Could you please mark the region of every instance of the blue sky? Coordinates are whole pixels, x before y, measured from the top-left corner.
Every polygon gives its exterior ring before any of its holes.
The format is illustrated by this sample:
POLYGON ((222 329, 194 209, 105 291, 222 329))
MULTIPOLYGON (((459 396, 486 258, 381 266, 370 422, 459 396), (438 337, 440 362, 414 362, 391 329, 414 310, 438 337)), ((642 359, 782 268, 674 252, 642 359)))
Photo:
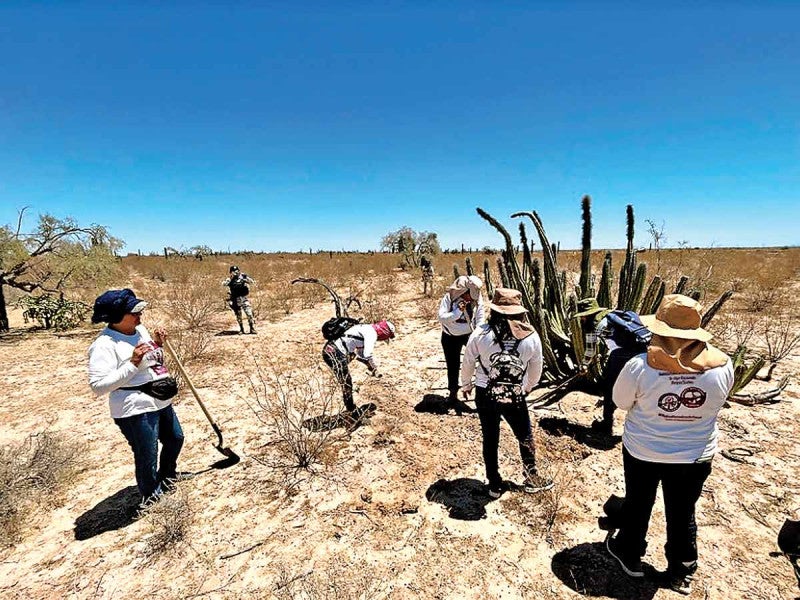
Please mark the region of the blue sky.
POLYGON ((657 11, 632 2, 537 3, 465 2, 452 3, 396 2, 276 3, 172 3, 4 2, 0 15, 0 223, 13 223, 19 207, 106 225, 134 251, 207 244, 216 249, 376 248, 383 234, 404 225, 438 232, 444 247, 500 245, 500 237, 474 213, 479 205, 515 228, 508 215, 517 210, 538 210, 552 238, 568 248, 579 244, 581 195, 594 198, 594 247, 621 247, 624 243, 624 206, 633 202, 639 221, 637 243, 647 244, 644 218, 663 223, 669 245, 779 245, 799 243, 800 201, 800 3, 662 3, 657 11))

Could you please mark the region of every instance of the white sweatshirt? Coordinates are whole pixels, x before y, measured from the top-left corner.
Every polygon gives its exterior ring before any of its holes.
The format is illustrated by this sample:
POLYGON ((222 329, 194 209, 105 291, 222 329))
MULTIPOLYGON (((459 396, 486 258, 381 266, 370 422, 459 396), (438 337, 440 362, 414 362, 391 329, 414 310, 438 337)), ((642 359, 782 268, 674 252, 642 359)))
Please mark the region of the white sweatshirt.
MULTIPOLYGON (((488 377, 486 371, 480 365, 476 366, 479 356, 481 365, 488 369, 491 363, 491 355, 502 350, 488 324, 484 324, 474 331, 468 340, 462 362, 460 374, 460 388, 465 391, 471 391, 475 386, 484 388, 488 386, 488 377)), ((524 393, 529 393, 538 383, 542 373, 543 363, 541 342, 538 334, 535 332, 519 342, 516 350, 522 362, 526 367, 522 382, 524 393)), ((512 349, 517 340, 504 341, 505 349, 512 349)))
POLYGON ((478 296, 473 314, 471 321, 467 313, 460 310, 458 304, 461 299, 451 300, 449 292, 445 294, 440 303, 438 314, 439 320, 445 333, 455 336, 469 335, 484 323, 485 318, 484 307, 482 296, 478 296))
POLYGON ((122 387, 132 387, 169 376, 164 364, 163 348, 156 347, 145 327, 139 324, 134 335, 127 336, 107 326, 89 348, 89 385, 97 397, 109 393, 109 405, 111 417, 116 419, 159 410, 171 404, 173 400, 158 400, 140 391, 118 389, 122 387), (153 349, 144 356, 138 367, 130 361, 135 347, 141 343, 152 343, 153 349))
POLYGON ((374 371, 378 366, 378 362, 373 354, 375 346, 377 342, 377 333, 371 324, 359 324, 349 328, 342 337, 334 341, 333 344, 338 350, 349 356, 354 356, 359 360, 366 363, 374 371))
POLYGON ((663 463, 689 463, 710 460, 717 450, 718 433, 717 416, 727 398, 734 381, 734 373, 730 359, 725 365, 697 374, 675 374, 654 369, 647 364, 647 354, 643 353, 631 359, 622 370, 613 388, 613 401, 621 409, 627 411, 623 436, 623 444, 630 454, 639 460, 663 463))

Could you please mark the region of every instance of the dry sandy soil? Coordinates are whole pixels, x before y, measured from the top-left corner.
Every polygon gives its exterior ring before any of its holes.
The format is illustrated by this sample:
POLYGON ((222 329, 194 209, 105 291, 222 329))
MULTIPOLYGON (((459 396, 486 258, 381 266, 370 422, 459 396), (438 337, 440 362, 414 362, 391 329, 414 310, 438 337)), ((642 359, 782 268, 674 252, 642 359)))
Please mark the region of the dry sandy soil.
MULTIPOLYGON (((225 470, 208 468, 221 457, 213 448, 216 439, 189 392, 181 392, 176 408, 187 437, 179 468, 198 474, 178 485, 191 520, 186 538, 162 553, 152 551, 153 526, 148 518, 130 518, 135 502, 132 458, 125 441, 109 417, 106 399, 93 399, 86 381, 86 350, 99 329, 90 327, 63 334, 31 329, 13 312, 11 333, 0 338, 2 444, 18 443, 42 429, 61 433, 81 447, 81 470, 57 507, 35 511, 19 543, 0 553, 0 598, 56 598, 567 598, 580 597, 644 599, 680 597, 652 580, 632 584, 604 552, 597 519, 610 493, 624 494, 619 437, 611 445, 586 434, 595 413, 594 398, 575 392, 553 409, 536 411, 538 453, 557 483, 555 490, 535 496, 513 491, 492 502, 485 493, 478 418, 473 414, 460 416, 423 411, 425 395, 441 394, 446 381, 437 325, 420 316, 417 280, 399 272, 399 339, 377 349, 385 378, 368 378, 362 366, 354 365, 358 402, 375 402, 378 413, 351 433, 337 428, 313 471, 282 469, 281 437, 273 425, 260 421, 256 398, 265 399, 260 380, 295 366, 303 377, 328 377, 319 355, 319 325, 331 314, 326 302, 261 325, 257 336, 215 335, 209 360, 190 366, 191 376, 242 462, 225 470)), ((799 594, 787 560, 774 556, 777 529, 800 505, 800 454, 797 449, 800 386, 793 380, 777 405, 750 407, 733 404, 720 415, 721 448, 746 447, 754 454, 741 464, 719 455, 698 506, 700 568, 692 597, 712 599, 785 599, 799 594)), ((646 563, 663 570, 664 516, 660 496, 652 517, 646 563)), ((506 478, 520 480, 519 458, 511 431, 503 425, 500 466, 506 478)), ((215 333, 234 329, 232 314, 219 314, 210 326, 215 333)), ((796 371, 800 360, 797 351, 776 369, 776 377, 796 371)), ((155 309, 146 315, 145 324, 153 325, 161 317, 155 309)), ((614 433, 621 435, 623 415, 618 415, 614 433)), ((767 384, 755 383, 747 391, 759 390, 767 384)))

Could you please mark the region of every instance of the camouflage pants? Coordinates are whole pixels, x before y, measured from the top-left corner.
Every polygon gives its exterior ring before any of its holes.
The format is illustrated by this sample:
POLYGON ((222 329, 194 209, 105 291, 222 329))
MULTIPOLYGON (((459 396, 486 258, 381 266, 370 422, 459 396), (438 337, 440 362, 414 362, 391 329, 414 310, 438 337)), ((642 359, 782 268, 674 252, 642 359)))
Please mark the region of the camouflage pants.
POLYGON ((244 297, 231 298, 230 305, 235 315, 241 331, 244 331, 242 316, 242 311, 246 315, 251 332, 255 330, 254 323, 254 317, 251 305, 247 297, 243 296, 244 297))

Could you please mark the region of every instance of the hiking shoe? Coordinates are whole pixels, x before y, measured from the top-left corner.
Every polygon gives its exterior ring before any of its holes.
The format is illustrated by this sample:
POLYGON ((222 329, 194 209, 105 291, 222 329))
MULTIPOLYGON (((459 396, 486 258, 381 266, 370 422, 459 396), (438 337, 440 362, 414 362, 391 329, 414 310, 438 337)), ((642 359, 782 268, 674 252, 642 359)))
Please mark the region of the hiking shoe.
POLYGON ((488 494, 491 498, 496 499, 500 498, 504 492, 508 490, 508 484, 504 481, 497 483, 490 483, 488 486, 488 494))
POLYGON ((251 328, 249 333, 254 335, 257 334, 256 330, 251 328))
POLYGON ((690 595, 692 590, 693 574, 686 574, 684 575, 672 575, 668 582, 668 587, 672 590, 683 595, 690 595))
POLYGON ((546 491, 551 489, 555 486, 553 480, 537 474, 527 474, 523 483, 523 488, 526 493, 537 493, 546 491))
POLYGON ((626 556, 619 544, 618 537, 614 537, 608 536, 606 540, 606 546, 607 550, 612 557, 616 559, 626 574, 631 577, 638 578, 644 577, 641 561, 639 557, 626 556))

